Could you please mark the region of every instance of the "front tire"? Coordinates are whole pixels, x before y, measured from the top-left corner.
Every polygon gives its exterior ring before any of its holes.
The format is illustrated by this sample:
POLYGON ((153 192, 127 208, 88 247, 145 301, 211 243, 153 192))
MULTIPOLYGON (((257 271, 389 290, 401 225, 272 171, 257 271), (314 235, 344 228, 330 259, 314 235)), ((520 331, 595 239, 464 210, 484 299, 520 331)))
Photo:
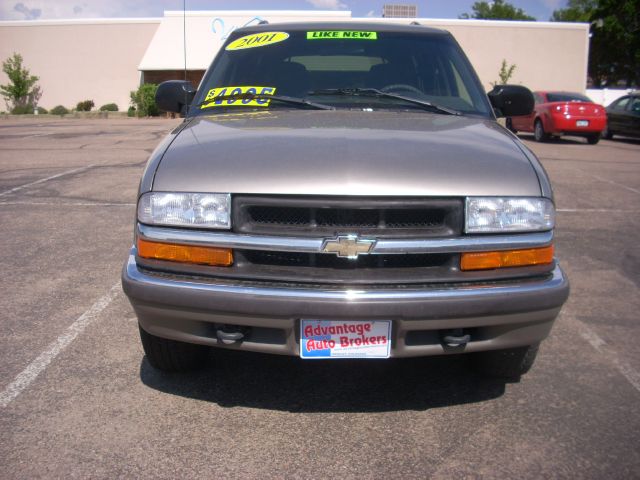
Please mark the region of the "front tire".
POLYGON ((610 129, 608 123, 607 124, 602 133, 602 138, 609 140, 613 138, 613 133, 610 129))
POLYGON ((139 326, 141 340, 147 359, 152 366, 157 369, 166 372, 184 372, 197 369, 205 364, 206 359, 209 347, 201 345, 186 343, 159 337, 148 333, 139 326))
POLYGON ((480 373, 486 376, 508 378, 517 378, 527 373, 531 368, 535 361, 540 343, 537 343, 529 346, 500 350, 481 352, 473 354, 473 368, 480 373))
POLYGON ((547 142, 550 138, 549 134, 545 132, 543 124, 541 120, 538 118, 535 122, 534 127, 534 137, 537 142, 547 142))

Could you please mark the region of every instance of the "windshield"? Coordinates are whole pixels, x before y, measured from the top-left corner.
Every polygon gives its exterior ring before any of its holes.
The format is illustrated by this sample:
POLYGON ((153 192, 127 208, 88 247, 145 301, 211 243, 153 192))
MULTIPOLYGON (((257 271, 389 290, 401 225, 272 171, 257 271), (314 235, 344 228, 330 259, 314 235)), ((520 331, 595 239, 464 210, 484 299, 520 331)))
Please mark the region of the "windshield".
POLYGON ((240 107, 255 109, 274 108, 307 108, 308 104, 293 104, 290 99, 298 99, 336 108, 425 110, 422 101, 444 109, 432 108, 430 112, 443 113, 449 111, 491 117, 491 110, 480 84, 468 61, 451 36, 438 33, 409 33, 354 30, 279 30, 275 24, 272 30, 255 34, 234 34, 219 53, 203 80, 189 115, 220 111, 240 107), (375 89, 388 95, 373 94, 362 89, 375 89), (287 101, 276 101, 276 97, 286 97, 287 101))
POLYGON ((585 102, 592 103, 592 100, 585 96, 580 94, 574 93, 548 93, 547 98, 548 102, 585 102))

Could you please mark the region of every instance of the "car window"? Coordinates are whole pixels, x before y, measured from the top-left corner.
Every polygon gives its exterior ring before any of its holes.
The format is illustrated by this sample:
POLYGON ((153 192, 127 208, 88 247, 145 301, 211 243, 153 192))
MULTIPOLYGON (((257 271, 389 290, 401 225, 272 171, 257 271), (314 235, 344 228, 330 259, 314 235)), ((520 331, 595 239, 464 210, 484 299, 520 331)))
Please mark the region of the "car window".
POLYGON ((473 103, 471 96, 468 91, 463 80, 460 75, 459 71, 456 69, 454 65, 450 65, 451 70, 453 74, 455 81, 455 85, 459 96, 470 105, 473 103))
POLYGON ((306 56, 293 56, 289 61, 303 65, 308 72, 332 71, 345 72, 349 71, 354 72, 368 72, 373 66, 383 64, 384 60, 379 57, 375 57, 351 55, 317 56, 310 55, 306 56))
MULTIPOLYGON (((213 112, 215 106, 230 107, 234 102, 204 102, 234 91, 267 91, 271 94, 305 99, 341 108, 414 109, 415 105, 377 97, 360 97, 344 95, 322 96, 312 93, 329 89, 350 89, 373 88, 433 103, 465 113, 491 117, 492 111, 485 94, 470 64, 450 35, 421 33, 345 31, 301 31, 279 32, 274 26, 274 31, 250 35, 234 32, 217 56, 203 80, 194 102, 198 109, 191 108, 190 114, 213 112)), ((288 108, 285 104, 278 102, 267 102, 270 108, 288 108)), ((255 102, 238 102, 237 106, 256 107, 255 102)))
POLYGON ((582 102, 587 102, 592 103, 592 100, 585 96, 580 94, 574 93, 548 93, 547 98, 548 102, 575 102, 573 101, 582 102))
POLYGON ((624 110, 628 103, 631 98, 632 97, 623 97, 614 102, 611 106, 612 109, 617 110, 624 110))
POLYGON ((640 98, 634 98, 632 102, 630 104, 629 110, 633 112, 640 112, 640 98))

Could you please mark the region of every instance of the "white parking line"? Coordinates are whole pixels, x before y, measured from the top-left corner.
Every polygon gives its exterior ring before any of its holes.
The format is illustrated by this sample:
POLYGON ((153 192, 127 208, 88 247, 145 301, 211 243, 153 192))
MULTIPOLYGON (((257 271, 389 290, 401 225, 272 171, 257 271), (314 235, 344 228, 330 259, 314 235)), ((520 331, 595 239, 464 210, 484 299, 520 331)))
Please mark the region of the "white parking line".
POLYGON ((98 202, 0 202, 0 206, 24 205, 29 206, 65 206, 63 207, 72 206, 104 206, 133 207, 137 205, 134 203, 120 203, 98 202))
POLYGON ((93 164, 87 166, 67 171, 48 177, 32 182, 15 187, 6 191, 0 192, 0 197, 10 194, 28 187, 40 184, 60 177, 87 170, 94 166, 93 164))
POLYGON ((117 296, 120 291, 120 282, 118 282, 103 296, 96 301, 92 306, 79 317, 53 342, 34 360, 20 373, 14 379, 0 394, 0 407, 6 407, 37 378, 58 355, 73 342, 78 335, 84 331, 113 300, 117 296))
POLYGON ((609 348, 604 340, 600 337, 583 322, 573 318, 574 321, 578 324, 580 329, 579 333, 593 348, 604 356, 627 380, 639 393, 640 391, 640 372, 638 371, 625 361, 619 357, 617 353, 609 348))
POLYGON ((587 174, 593 178, 603 182, 609 183, 616 186, 620 187, 632 192, 640 194, 640 190, 628 186, 611 180, 606 179, 596 175, 591 174, 587 174))
POLYGON ((591 209, 585 208, 583 209, 556 209, 556 212, 567 213, 640 213, 640 209, 591 209))

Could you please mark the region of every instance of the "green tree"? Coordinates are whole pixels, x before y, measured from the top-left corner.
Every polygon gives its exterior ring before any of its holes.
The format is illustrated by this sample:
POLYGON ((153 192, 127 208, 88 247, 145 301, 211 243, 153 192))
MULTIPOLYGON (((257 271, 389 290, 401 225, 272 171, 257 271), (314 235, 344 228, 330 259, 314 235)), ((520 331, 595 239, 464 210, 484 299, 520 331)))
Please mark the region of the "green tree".
POLYGON ((465 13, 461 14, 458 18, 467 19, 482 19, 505 20, 522 20, 535 21, 535 18, 526 14, 522 9, 518 8, 503 0, 494 0, 496 1, 489 2, 483 1, 475 2, 472 6, 473 14, 465 13))
POLYGON ((5 99, 7 106, 12 112, 21 113, 32 112, 41 96, 41 90, 37 83, 39 77, 30 74, 29 70, 23 67, 23 59, 20 54, 14 53, 11 57, 2 62, 2 69, 9 79, 9 83, 5 85, 0 85, 0 93, 5 99))
POLYGON ((566 8, 554 11, 551 20, 556 21, 582 22, 590 23, 590 38, 589 75, 595 87, 622 83, 627 87, 638 86, 640 82, 640 0, 569 0, 566 8))
POLYGON ((589 23, 591 20, 591 16, 597 5, 597 0, 568 0, 567 7, 553 11, 550 21, 565 22, 582 22, 589 23))
POLYGON ((589 70, 591 78, 596 86, 609 85, 621 82, 628 87, 640 84, 640 0, 599 0, 597 6, 591 16, 591 43, 589 63, 589 70))
POLYGON ((149 83, 145 83, 138 88, 138 90, 130 92, 131 101, 131 105, 135 107, 138 117, 149 116, 158 116, 160 112, 155 102, 155 95, 158 85, 149 83))

